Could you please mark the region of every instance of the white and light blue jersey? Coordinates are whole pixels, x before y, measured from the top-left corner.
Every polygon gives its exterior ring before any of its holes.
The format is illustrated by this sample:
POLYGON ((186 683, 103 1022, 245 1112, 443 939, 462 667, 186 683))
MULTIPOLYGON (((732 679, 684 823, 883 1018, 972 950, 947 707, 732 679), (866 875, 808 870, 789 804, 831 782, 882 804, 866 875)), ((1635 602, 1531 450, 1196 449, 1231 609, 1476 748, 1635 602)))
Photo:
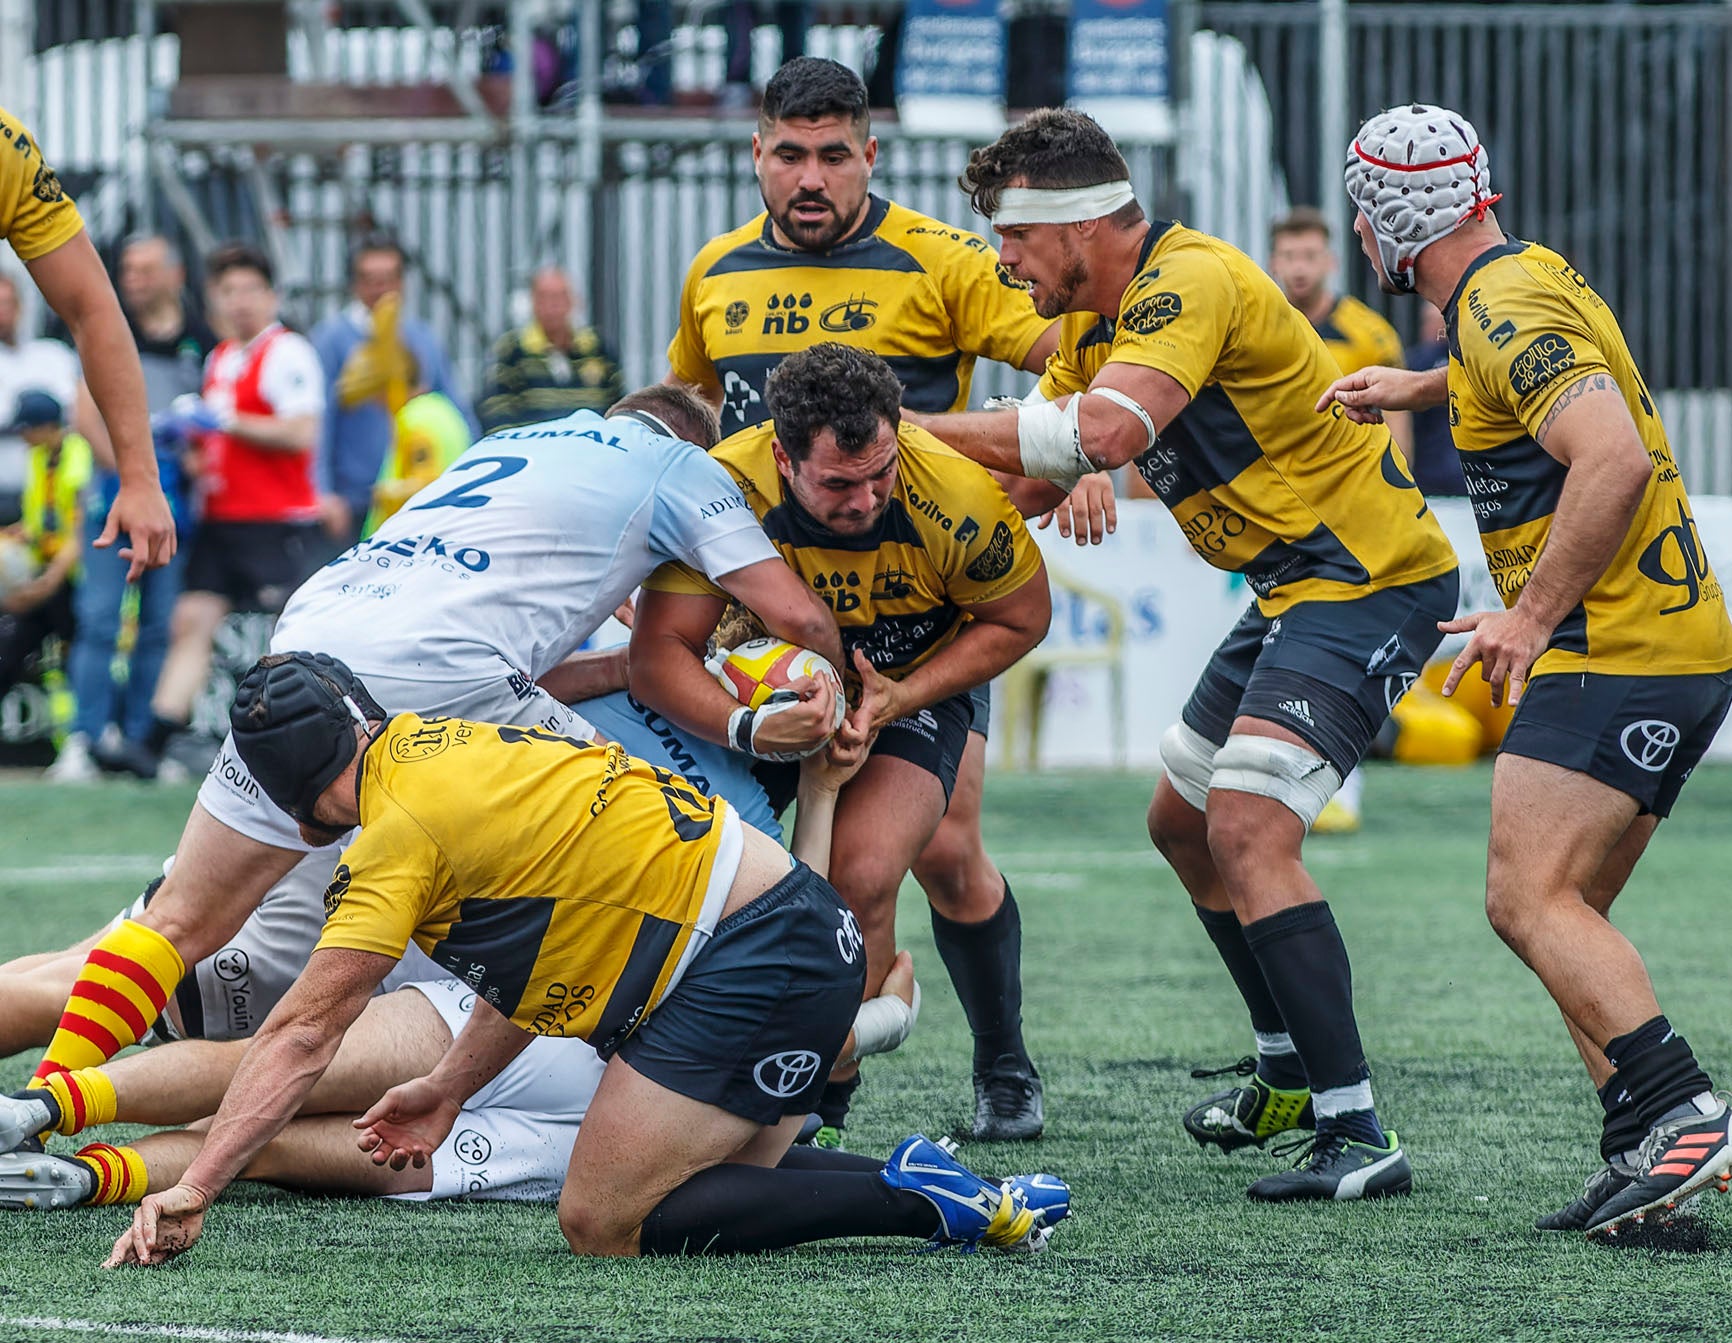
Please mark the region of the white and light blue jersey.
POLYGON ((783 829, 771 807, 767 793, 750 769, 753 758, 687 732, 622 691, 574 703, 571 707, 607 739, 619 743, 630 754, 682 776, 704 794, 725 798, 746 823, 780 841, 783 829))
POLYGON ((370 536, 338 556, 299 587, 278 622, 272 649, 312 648, 342 658, 354 668, 415 682, 497 674, 501 657, 534 680, 577 649, 657 566, 679 560, 715 578, 777 556, 730 474, 700 448, 655 432, 636 420, 581 411, 564 419, 505 430, 481 439, 370 536))

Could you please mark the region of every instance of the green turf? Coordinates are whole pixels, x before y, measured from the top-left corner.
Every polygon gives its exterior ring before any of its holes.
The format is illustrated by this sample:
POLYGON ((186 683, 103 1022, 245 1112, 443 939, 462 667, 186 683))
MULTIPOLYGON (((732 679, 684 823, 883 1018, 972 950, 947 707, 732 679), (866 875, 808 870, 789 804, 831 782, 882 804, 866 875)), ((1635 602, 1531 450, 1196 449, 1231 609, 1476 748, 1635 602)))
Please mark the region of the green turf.
MULTIPOLYGON (((1049 1168, 1073 1182, 1075 1215, 1038 1260, 915 1254, 893 1242, 820 1246, 754 1261, 582 1263, 566 1257, 549 1208, 485 1206, 396 1207, 245 1192, 218 1208, 196 1253, 163 1271, 104 1274, 95 1267, 125 1219, 113 1209, 7 1219, 0 1229, 0 1338, 23 1316, 282 1330, 397 1339, 1373 1339, 1710 1337, 1732 1323, 1732 1201, 1707 1197, 1705 1254, 1606 1248, 1531 1231, 1532 1217, 1571 1197, 1594 1157, 1598 1108, 1539 984, 1490 933, 1480 908, 1488 771, 1372 770, 1365 832, 1311 843, 1311 858, 1352 951, 1361 1020, 1384 1115, 1409 1144, 1418 1183, 1412 1199, 1336 1207, 1254 1207, 1242 1188, 1276 1163, 1265 1153, 1201 1154, 1176 1119, 1201 1089, 1188 1068, 1234 1060, 1248 1043, 1242 1010, 1176 883, 1151 856, 1142 829, 1149 779, 1102 776, 994 777, 989 788, 988 842, 1017 888, 1024 917, 1028 1039, 1046 1077, 1050 1133, 1036 1147, 964 1149, 982 1168, 1049 1168)), ((7 955, 65 941, 86 931, 136 888, 134 875, 44 882, 7 873, 78 862, 138 860, 137 879, 173 840, 188 794, 119 789, 59 790, 0 782, 0 902, 7 955)), ((1711 1068, 1732 1069, 1732 1016, 1726 1011, 1726 815, 1732 806, 1732 769, 1703 768, 1627 892, 1618 921, 1645 951, 1663 1003, 1711 1068)), ((966 1028, 934 954, 922 902, 911 886, 900 913, 927 991, 920 1030, 902 1054, 869 1065, 849 1143, 879 1153, 910 1131, 945 1132, 966 1112, 966 1028)), ((0 1062, 0 1080, 22 1080, 29 1058, 0 1062)))

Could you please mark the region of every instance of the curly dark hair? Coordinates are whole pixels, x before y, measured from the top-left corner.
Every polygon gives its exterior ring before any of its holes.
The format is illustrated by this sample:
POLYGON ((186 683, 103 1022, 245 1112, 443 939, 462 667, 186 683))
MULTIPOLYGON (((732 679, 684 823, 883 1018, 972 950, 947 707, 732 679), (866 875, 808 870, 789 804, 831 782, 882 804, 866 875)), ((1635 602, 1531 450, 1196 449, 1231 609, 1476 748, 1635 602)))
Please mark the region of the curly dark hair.
POLYGON ((819 342, 782 360, 767 380, 765 398, 775 425, 776 439, 793 462, 802 462, 809 456, 814 432, 827 428, 833 432, 839 451, 850 457, 864 452, 878 437, 885 421, 894 427, 900 420, 902 386, 886 362, 875 353, 834 342, 819 342))
MULTIPOLYGON (((1111 137, 1090 116, 1066 107, 1035 110, 1023 121, 1005 131, 993 144, 973 150, 958 183, 970 198, 975 211, 988 218, 996 211, 1003 188, 1014 183, 1035 188, 1087 187, 1129 178, 1129 167, 1111 137)), ((1119 228, 1126 228, 1144 218, 1140 207, 1133 201, 1115 211, 1110 220, 1119 228)))
POLYGON ((607 415, 636 410, 652 416, 663 424, 675 435, 707 451, 714 447, 721 437, 718 416, 713 407, 686 384, 659 383, 631 392, 608 408, 607 415))
POLYGON ((846 119, 863 143, 869 132, 868 100, 865 85, 854 71, 834 60, 802 56, 787 61, 775 73, 765 88, 759 112, 759 129, 762 134, 778 121, 790 118, 818 118, 837 116, 846 119))

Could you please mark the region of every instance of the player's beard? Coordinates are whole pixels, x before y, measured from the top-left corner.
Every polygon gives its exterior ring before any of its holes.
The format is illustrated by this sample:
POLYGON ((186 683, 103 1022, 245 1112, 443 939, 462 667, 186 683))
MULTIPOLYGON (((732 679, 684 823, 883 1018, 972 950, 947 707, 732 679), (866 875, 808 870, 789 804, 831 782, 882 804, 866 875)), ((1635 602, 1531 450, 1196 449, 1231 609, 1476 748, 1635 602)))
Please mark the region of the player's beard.
POLYGON ((782 233, 801 250, 817 252, 828 250, 842 240, 855 222, 853 218, 844 218, 832 200, 821 193, 801 193, 790 199, 783 211, 775 215, 775 223, 782 233), (796 207, 803 204, 820 204, 828 210, 828 214, 819 220, 805 221, 795 214, 796 207))
POLYGON ((1087 268, 1081 252, 1066 238, 1064 242, 1064 262, 1057 279, 1049 291, 1034 301, 1038 316, 1051 320, 1069 312, 1076 295, 1089 278, 1087 268))

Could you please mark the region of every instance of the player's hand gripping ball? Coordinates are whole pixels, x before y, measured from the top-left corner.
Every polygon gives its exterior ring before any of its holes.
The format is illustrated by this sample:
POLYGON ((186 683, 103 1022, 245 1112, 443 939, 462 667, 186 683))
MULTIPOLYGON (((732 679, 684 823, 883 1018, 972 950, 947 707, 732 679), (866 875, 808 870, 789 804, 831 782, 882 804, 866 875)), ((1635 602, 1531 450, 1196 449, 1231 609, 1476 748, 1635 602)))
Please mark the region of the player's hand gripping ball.
MULTIPOLYGON (((719 649, 706 663, 707 668, 748 713, 736 715, 740 739, 735 746, 764 758, 790 760, 815 753, 826 745, 844 719, 847 708, 842 681, 834 666, 819 653, 773 638, 751 639, 733 650, 719 649), (828 679, 834 689, 834 717, 823 740, 799 752, 764 750, 756 738, 769 718, 803 703, 798 692, 788 687, 799 678, 828 679)), ((732 724, 729 735, 736 735, 732 724)))

